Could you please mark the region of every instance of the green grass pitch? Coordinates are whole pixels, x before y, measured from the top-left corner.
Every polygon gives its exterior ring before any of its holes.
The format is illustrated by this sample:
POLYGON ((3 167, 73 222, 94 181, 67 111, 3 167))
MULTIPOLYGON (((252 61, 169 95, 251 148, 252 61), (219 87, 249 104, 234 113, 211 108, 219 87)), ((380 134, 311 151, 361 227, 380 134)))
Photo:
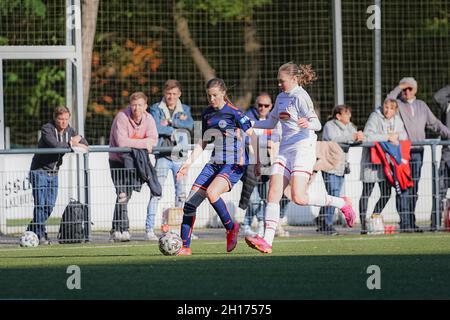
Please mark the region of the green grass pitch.
POLYGON ((196 240, 192 242, 193 255, 189 257, 169 257, 161 255, 156 243, 134 242, 123 244, 93 244, 57 245, 36 248, 0 247, 0 299, 229 299, 450 299, 450 233, 410 234, 375 236, 348 235, 336 237, 322 237, 275 239, 274 252, 268 256, 248 248, 241 237, 235 252, 225 253, 225 240, 196 240), (71 274, 66 272, 69 265, 78 265, 81 271, 81 289, 68 290, 66 283, 71 274), (380 289, 369 290, 367 286, 368 279, 373 274, 366 269, 372 264, 380 268, 380 289))

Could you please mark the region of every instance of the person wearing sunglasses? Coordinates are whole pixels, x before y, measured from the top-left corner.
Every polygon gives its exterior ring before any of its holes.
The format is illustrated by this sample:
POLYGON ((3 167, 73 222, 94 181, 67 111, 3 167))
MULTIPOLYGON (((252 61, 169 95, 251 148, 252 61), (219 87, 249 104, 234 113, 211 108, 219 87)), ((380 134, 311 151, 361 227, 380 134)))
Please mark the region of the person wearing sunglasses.
MULTIPOLYGON (((267 198, 267 187, 268 176, 257 176, 255 175, 251 165, 249 165, 245 171, 241 179, 243 183, 243 187, 239 203, 239 207, 244 210, 246 210, 243 226, 243 232, 245 236, 249 235, 254 236, 258 233, 262 238, 264 235, 264 211, 263 200, 267 198), (254 216, 256 216, 258 223, 257 233, 252 230, 251 227, 254 216)), ((261 119, 266 119, 272 107, 272 100, 269 94, 263 92, 258 95, 253 106, 250 107, 246 113, 246 115, 253 123, 261 119)), ((259 147, 268 149, 270 145, 269 141, 272 142, 272 130, 255 129, 255 133, 258 137, 259 143, 259 147)))
MULTIPOLYGON (((268 183, 270 176, 270 168, 277 153, 281 134, 281 124, 274 129, 254 129, 259 141, 259 149, 265 150, 264 155, 265 160, 263 164, 262 171, 267 173, 260 176, 255 176, 251 165, 248 166, 242 178, 243 187, 239 203, 239 207, 246 211, 243 226, 243 232, 245 236, 255 236, 257 233, 260 237, 264 237, 265 227, 265 220, 264 215, 265 207, 265 203, 268 193, 268 183), (254 232, 251 228, 252 222, 255 215, 258 223, 257 232, 254 232)), ((269 94, 265 92, 261 92, 255 100, 255 104, 247 110, 246 115, 253 122, 266 119, 273 107, 272 100, 269 94)), ((289 237, 289 232, 284 229, 279 223, 275 235, 283 237, 289 237)), ((280 214, 281 220, 284 216, 284 211, 282 207, 280 214)), ((282 200, 282 205, 287 202, 282 200)))
MULTIPOLYGON (((438 134, 443 138, 450 139, 450 131, 432 112, 426 103, 416 97, 418 86, 417 81, 412 77, 406 77, 401 79, 398 85, 387 95, 387 99, 396 99, 400 115, 404 123, 408 138, 411 142, 418 141, 424 141, 426 137, 426 128, 438 134)), ((407 200, 400 207, 401 212, 406 219, 401 223, 400 228, 402 232, 424 232, 416 225, 415 210, 418 197, 418 186, 421 174, 421 170, 423 163, 424 148, 421 146, 415 146, 411 148, 411 157, 410 161, 412 178, 414 182, 414 186, 408 189, 407 200)), ((433 230, 433 221, 431 227, 433 230)))

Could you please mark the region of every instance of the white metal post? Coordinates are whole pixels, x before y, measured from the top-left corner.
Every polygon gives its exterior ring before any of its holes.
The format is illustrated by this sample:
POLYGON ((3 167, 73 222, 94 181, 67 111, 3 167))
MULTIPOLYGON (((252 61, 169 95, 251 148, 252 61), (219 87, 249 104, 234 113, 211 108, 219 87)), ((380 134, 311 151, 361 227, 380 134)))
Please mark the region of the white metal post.
MULTIPOLYGON (((73 73, 72 71, 73 67, 71 59, 67 58, 66 61, 66 71, 65 75, 66 83, 66 106, 71 112, 73 115, 73 73)), ((70 46, 73 45, 73 39, 72 34, 73 32, 71 28, 68 27, 66 22, 66 46, 70 46)), ((66 8, 72 6, 72 0, 66 0, 66 8)), ((70 18, 68 10, 65 10, 66 16, 66 20, 67 22, 70 18)))
POLYGON ((4 97, 3 78, 3 68, 2 59, 0 59, 0 149, 5 149, 5 127, 4 106, 4 102, 3 95, 4 97))
POLYGON ((380 106, 381 106, 382 102, 382 93, 381 84, 382 86, 381 71, 382 73, 381 66, 382 61, 381 52, 381 0, 375 0, 375 9, 376 7, 375 16, 376 22, 376 26, 374 30, 374 88, 374 97, 375 109, 380 106))
POLYGON ((334 72, 334 78, 335 104, 344 104, 344 76, 343 63, 342 40, 342 26, 341 19, 342 21, 341 10, 341 0, 332 0, 333 18, 333 40, 334 72))
MULTIPOLYGON (((72 115, 76 114, 74 113, 73 79, 73 58, 66 58, 66 65, 65 81, 66 87, 65 86, 66 97, 66 106, 70 110, 72 115)), ((66 0, 65 21, 66 34, 65 43, 66 46, 73 46, 73 28, 74 24, 73 19, 73 0, 66 0)), ((78 161, 75 162, 76 169, 74 173, 68 175, 68 179, 69 185, 74 185, 78 180, 79 175, 78 161)), ((80 200, 78 196, 80 187, 78 183, 76 190, 70 189, 70 197, 80 200)), ((75 122, 77 118, 76 115, 71 117, 70 122, 71 126, 76 128, 77 126, 75 122)), ((71 163, 74 163, 73 159, 71 159, 71 163)), ((76 154, 76 161, 78 157, 76 154)))
POLYGON ((81 22, 81 7, 80 0, 75 0, 75 8, 79 8, 75 10, 75 59, 76 85, 76 94, 77 116, 77 129, 79 134, 84 136, 84 114, 83 91, 83 72, 82 49, 82 45, 81 22))

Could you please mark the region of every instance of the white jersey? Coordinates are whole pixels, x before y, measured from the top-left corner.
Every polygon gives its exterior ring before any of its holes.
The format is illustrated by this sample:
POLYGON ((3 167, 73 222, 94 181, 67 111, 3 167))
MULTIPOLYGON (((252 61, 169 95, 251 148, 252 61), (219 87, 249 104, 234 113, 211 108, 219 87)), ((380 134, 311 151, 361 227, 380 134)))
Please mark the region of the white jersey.
POLYGON ((320 128, 300 128, 297 122, 300 118, 306 118, 309 120, 313 119, 316 123, 320 123, 314 109, 313 103, 308 93, 301 86, 297 86, 289 92, 282 92, 277 96, 274 107, 268 116, 267 120, 255 122, 255 128, 274 128, 279 120, 281 124, 282 130, 282 137, 280 145, 280 148, 292 145, 302 140, 317 141, 317 136, 314 131, 316 130, 320 130, 320 128))

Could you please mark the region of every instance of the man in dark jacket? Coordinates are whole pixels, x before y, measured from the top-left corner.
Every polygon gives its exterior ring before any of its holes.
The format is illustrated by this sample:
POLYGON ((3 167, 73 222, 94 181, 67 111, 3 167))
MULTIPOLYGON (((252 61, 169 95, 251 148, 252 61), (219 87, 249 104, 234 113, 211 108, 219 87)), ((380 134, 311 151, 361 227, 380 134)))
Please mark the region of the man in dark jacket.
MULTIPOLYGON (((35 154, 32 160, 29 177, 32 187, 32 191, 34 202, 33 220, 28 226, 27 230, 36 233, 40 240, 40 245, 46 245, 50 243, 46 232, 45 223, 52 212, 57 198, 58 188, 58 172, 63 160, 64 154, 54 154, 35 154)), ((61 106, 55 109, 53 116, 53 121, 43 125, 41 129, 41 137, 38 143, 38 148, 60 148, 79 147, 87 149, 88 142, 76 132, 75 129, 69 126, 70 112, 67 107, 61 106)))

